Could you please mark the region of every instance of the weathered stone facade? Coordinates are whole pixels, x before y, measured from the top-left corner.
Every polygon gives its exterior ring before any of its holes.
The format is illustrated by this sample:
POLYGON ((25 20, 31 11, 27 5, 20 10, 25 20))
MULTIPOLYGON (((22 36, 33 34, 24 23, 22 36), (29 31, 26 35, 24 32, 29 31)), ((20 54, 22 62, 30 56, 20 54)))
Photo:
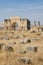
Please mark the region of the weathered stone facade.
POLYGON ((9 19, 5 19, 4 22, 5 29, 12 29, 15 30, 13 29, 18 30, 22 30, 20 29, 25 30, 30 29, 30 21, 27 19, 20 18, 19 16, 14 16, 16 17, 12 17, 9 19))

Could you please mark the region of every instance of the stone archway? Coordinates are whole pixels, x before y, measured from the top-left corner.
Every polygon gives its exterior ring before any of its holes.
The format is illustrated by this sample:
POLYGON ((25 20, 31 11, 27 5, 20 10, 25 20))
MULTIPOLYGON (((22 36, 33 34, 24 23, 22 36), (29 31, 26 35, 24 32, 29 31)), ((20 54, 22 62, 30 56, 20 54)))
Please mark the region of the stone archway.
POLYGON ((18 25, 15 21, 11 26, 12 29, 14 30, 18 29, 18 25))

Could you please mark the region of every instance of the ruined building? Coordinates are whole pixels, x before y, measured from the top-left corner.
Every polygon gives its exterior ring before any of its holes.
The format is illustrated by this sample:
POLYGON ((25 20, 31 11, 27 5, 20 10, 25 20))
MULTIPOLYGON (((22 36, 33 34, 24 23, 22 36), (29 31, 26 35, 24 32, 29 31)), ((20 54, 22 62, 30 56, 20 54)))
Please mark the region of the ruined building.
POLYGON ((22 30, 20 29, 25 30, 29 30, 30 28, 30 21, 29 20, 24 18, 20 18, 19 16, 13 16, 15 17, 11 17, 10 19, 6 19, 4 20, 4 24, 6 31, 7 29, 12 30, 10 29, 15 30, 22 30))

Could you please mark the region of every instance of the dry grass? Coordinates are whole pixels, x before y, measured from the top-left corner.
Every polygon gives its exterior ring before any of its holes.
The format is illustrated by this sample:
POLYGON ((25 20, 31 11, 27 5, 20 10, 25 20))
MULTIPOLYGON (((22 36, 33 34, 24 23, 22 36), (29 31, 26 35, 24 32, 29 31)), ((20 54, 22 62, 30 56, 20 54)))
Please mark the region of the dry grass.
POLYGON ((36 34, 38 33, 31 33, 31 31, 26 30, 28 31, 12 31, 15 33, 11 34, 13 33, 9 34, 5 34, 1 29, 0 31, 0 36, 8 36, 9 38, 9 40, 2 39, 2 41, 0 38, 0 42, 2 42, 6 45, 2 47, 4 48, 1 50, 0 51, 0 65, 39 65, 43 65, 43 34, 42 32, 40 36, 38 35, 36 34), (37 46, 38 48, 37 52, 35 53, 34 51, 30 51, 25 53, 20 53, 16 51, 19 50, 25 50, 26 52, 26 48, 29 46, 37 46), (30 39, 35 38, 39 40, 31 41, 31 43, 19 44, 21 43, 19 43, 21 39, 25 39, 23 38, 29 38, 30 39), (21 60, 21 62, 18 61, 19 58, 31 58, 31 63, 29 64, 28 63, 24 64, 21 60), (14 50, 13 52, 7 51, 4 50, 5 46, 9 45, 8 46, 10 45, 14 50), (19 35, 19 38, 15 38, 15 39, 11 37, 16 35, 19 35), (13 42, 16 42, 16 44, 13 44, 13 42), (10 43, 12 44, 9 44, 10 43))

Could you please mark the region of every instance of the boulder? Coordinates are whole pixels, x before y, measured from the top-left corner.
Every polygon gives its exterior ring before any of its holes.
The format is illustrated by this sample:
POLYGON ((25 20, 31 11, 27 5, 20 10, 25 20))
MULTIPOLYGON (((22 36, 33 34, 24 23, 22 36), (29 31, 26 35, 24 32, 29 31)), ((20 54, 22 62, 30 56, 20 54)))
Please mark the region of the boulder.
POLYGON ((19 44, 20 42, 20 44, 24 44, 24 40, 20 40, 19 44))
POLYGON ((8 40, 9 40, 9 37, 7 36, 3 36, 3 39, 8 40))
POLYGON ((18 36, 20 35, 16 35, 12 37, 15 39, 20 37, 18 36))
POLYGON ((31 43, 31 40, 27 38, 25 38, 24 41, 24 43, 31 43))
POLYGON ((30 46, 26 48, 28 52, 29 51, 32 51, 37 52, 38 48, 37 46, 30 46))
POLYGON ((20 58, 17 60, 21 63, 27 64, 31 64, 31 59, 29 58, 20 58))
POLYGON ((26 53, 26 51, 22 50, 17 50, 17 52, 22 53, 26 53))
POLYGON ((6 51, 13 52, 13 48, 11 46, 7 46, 3 49, 6 51))

